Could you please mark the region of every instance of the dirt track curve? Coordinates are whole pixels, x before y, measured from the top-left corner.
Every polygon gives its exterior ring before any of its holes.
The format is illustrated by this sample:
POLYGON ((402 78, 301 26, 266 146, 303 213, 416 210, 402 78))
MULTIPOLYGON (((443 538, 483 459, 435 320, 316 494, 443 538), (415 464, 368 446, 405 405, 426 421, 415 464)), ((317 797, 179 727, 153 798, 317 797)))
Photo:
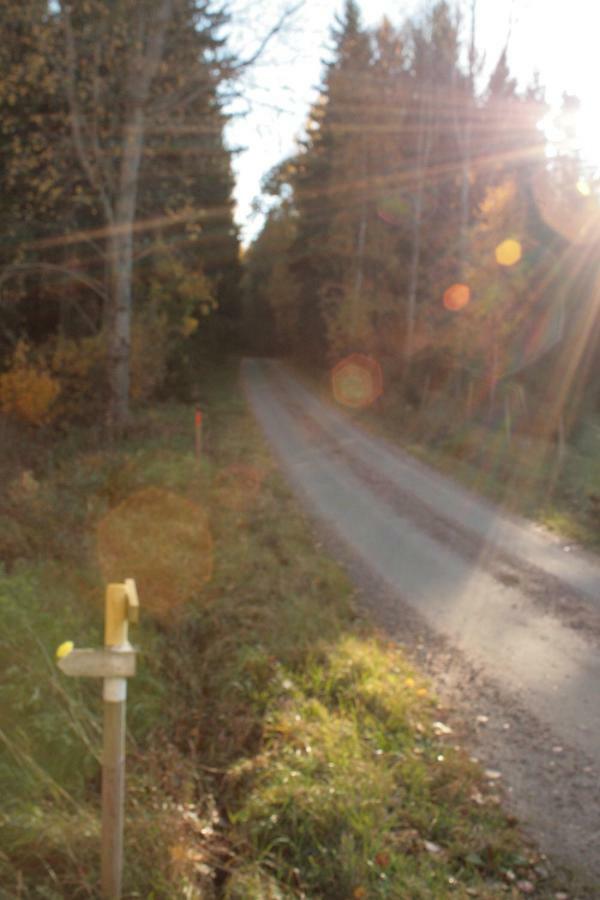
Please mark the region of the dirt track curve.
POLYGON ((293 489, 298 493, 335 556, 346 566, 373 618, 399 641, 433 680, 443 701, 459 711, 453 723, 488 768, 501 771, 506 799, 544 849, 558 861, 577 870, 600 889, 600 561, 530 524, 509 516, 381 439, 370 437, 329 406, 321 403, 274 361, 245 360, 242 367, 243 382, 251 406, 293 489))

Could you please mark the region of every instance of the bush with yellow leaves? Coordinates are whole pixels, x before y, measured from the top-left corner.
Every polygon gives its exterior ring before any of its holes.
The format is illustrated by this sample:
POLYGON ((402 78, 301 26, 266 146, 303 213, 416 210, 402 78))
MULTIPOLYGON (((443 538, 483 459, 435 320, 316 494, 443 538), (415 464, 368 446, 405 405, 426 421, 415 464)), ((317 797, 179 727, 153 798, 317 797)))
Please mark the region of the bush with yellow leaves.
POLYGON ((20 340, 17 344, 8 370, 0 375, 0 412, 22 422, 37 426, 50 423, 56 418, 58 407, 57 402, 61 392, 61 383, 49 369, 45 361, 32 351, 26 341, 20 340))
MULTIPOLYGON (((0 374, 0 413, 15 421, 36 426, 64 423, 98 421, 106 408, 108 397, 107 375, 109 364, 109 343, 105 333, 81 338, 53 337, 35 348, 25 340, 18 341, 6 370, 0 374)), ((153 303, 132 319, 130 352, 130 394, 132 401, 147 402, 164 385, 168 368, 180 365, 185 343, 198 327, 198 319, 189 314, 187 308, 171 310, 172 316, 153 303)))

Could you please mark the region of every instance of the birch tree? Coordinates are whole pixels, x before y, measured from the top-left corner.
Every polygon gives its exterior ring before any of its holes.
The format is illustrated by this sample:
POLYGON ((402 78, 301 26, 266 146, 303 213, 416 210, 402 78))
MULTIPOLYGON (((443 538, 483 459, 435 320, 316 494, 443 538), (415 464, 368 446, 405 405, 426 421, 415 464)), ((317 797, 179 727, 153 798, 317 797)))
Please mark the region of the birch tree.
POLYGON ((64 40, 65 86, 73 142, 79 162, 99 205, 106 227, 108 285, 109 381, 110 392, 109 421, 111 428, 119 430, 127 423, 129 399, 129 359, 131 334, 133 242, 141 162, 146 134, 149 96, 162 60, 166 34, 176 0, 161 0, 159 4, 125 1, 110 6, 92 1, 75 6, 62 0, 59 15, 64 40))

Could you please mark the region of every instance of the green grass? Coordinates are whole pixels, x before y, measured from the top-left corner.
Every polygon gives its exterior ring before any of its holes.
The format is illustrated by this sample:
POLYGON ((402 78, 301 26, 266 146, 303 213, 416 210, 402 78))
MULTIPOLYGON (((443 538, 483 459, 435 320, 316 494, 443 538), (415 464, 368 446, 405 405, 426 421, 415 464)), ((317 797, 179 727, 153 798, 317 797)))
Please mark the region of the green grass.
POLYGON ((152 486, 207 517, 212 538, 212 577, 189 587, 190 552, 173 542, 166 520, 149 564, 133 574, 142 584, 156 568, 156 555, 173 573, 156 603, 150 582, 141 593, 142 621, 134 637, 142 652, 138 674, 130 685, 125 897, 155 898, 417 898, 518 896, 510 878, 536 880, 539 897, 552 897, 558 882, 538 879, 531 867, 537 857, 502 811, 495 792, 437 719, 442 717, 428 686, 397 649, 357 613, 349 580, 318 548, 308 523, 280 477, 237 391, 235 365, 204 377, 205 455, 199 464, 192 454, 192 410, 169 404, 138 414, 131 436, 117 449, 87 446, 84 432, 50 448, 30 478, 14 472, 1 504, 0 534, 8 566, 0 578, 0 603, 4 620, 1 643, 0 738, 4 745, 0 773, 3 808, 0 820, 0 897, 97 897, 99 824, 100 685, 63 678, 53 663, 54 648, 65 638, 92 647, 101 641, 103 577, 97 554, 96 527, 152 486))

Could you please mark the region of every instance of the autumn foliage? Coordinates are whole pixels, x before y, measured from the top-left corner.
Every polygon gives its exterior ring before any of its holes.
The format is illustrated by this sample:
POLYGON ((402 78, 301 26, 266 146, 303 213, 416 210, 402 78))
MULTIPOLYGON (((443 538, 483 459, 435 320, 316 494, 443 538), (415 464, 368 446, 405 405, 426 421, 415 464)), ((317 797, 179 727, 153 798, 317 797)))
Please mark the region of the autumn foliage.
POLYGON ((25 341, 19 341, 15 349, 9 370, 0 375, 0 411, 4 414, 31 425, 41 425, 50 423, 56 415, 58 397, 61 392, 60 382, 40 359, 36 359, 25 341))

